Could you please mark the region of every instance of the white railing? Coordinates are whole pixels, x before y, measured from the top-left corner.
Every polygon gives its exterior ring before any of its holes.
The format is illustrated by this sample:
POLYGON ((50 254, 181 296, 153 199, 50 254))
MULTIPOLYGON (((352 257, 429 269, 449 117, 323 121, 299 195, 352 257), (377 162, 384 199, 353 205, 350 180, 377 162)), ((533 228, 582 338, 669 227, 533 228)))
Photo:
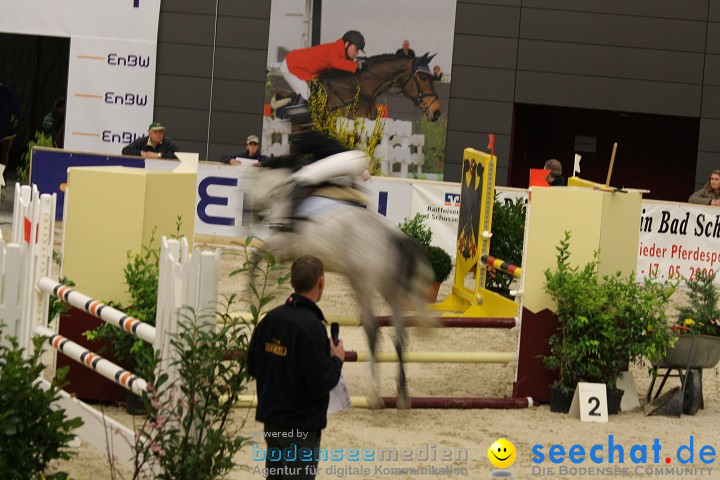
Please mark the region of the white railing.
MULTIPOLYGON (((220 251, 202 252, 197 249, 190 255, 187 239, 174 240, 162 237, 161 244, 158 298, 158 314, 155 328, 51 279, 52 257, 54 237, 55 195, 39 195, 36 187, 16 185, 13 219, 12 243, 6 244, 0 237, 0 294, 3 302, 0 306, 0 319, 6 326, 1 340, 8 336, 15 336, 28 355, 32 348, 32 336, 44 335, 52 347, 76 361, 137 394, 147 391, 147 382, 80 345, 48 328, 48 302, 51 295, 147 342, 162 353, 161 369, 173 379, 178 377, 177 371, 172 368, 174 353, 170 347, 170 337, 176 333, 180 308, 188 306, 197 312, 214 312, 217 302, 220 266, 220 251)), ((70 416, 80 416, 86 425, 76 432, 82 439, 102 452, 109 450, 119 462, 131 468, 135 433, 82 402, 62 392, 55 406, 66 410, 70 416)), ((202 317, 209 327, 214 327, 215 316, 206 313, 202 317)), ((46 389, 50 384, 40 377, 37 381, 46 389)))
MULTIPOLYGON (((398 175, 402 177, 407 177, 410 166, 415 166, 418 173, 422 173, 422 166, 424 162, 424 155, 423 151, 425 140, 424 134, 412 134, 412 122, 392 119, 372 120, 364 118, 358 119, 361 142, 365 143, 374 130, 376 121, 384 121, 383 135, 375 150, 375 157, 380 159, 382 173, 389 175, 398 175), (395 166, 399 164, 399 170, 395 171, 395 166)), ((267 117, 263 117, 262 148, 262 153, 267 156, 278 156, 290 154, 290 143, 291 125, 289 121, 267 117)), ((352 128, 353 120, 345 118, 338 118, 338 127, 352 128)))

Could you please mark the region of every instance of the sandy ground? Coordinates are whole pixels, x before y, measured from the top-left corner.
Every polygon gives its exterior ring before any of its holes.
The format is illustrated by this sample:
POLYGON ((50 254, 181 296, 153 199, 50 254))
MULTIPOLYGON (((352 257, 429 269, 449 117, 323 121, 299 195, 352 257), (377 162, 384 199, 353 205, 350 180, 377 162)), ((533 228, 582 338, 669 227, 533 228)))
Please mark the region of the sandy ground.
MULTIPOLYGON (((323 433, 322 446, 329 449, 360 449, 360 461, 321 461, 318 479, 348 478, 357 479, 383 478, 402 479, 447 478, 472 479, 488 478, 494 468, 488 460, 487 450, 500 436, 510 440, 517 450, 517 459, 510 469, 519 478, 582 478, 587 474, 593 478, 720 478, 720 469, 706 470, 699 456, 702 446, 720 447, 720 411, 718 369, 704 371, 705 409, 692 416, 677 418, 647 416, 639 409, 611 416, 608 423, 583 423, 566 415, 551 413, 546 405, 520 410, 378 410, 352 409, 330 416, 328 427, 323 433), (583 463, 574 464, 567 458, 561 463, 554 464, 547 458, 540 464, 533 463, 533 448, 540 445, 545 455, 552 444, 561 445, 566 451, 576 443, 588 450, 597 443, 603 447, 599 455, 603 463, 597 464, 587 457, 583 463), (379 460, 380 450, 394 449, 413 449, 412 461, 379 460), (676 449, 691 442, 694 448, 694 462, 683 466, 677 460, 676 449), (628 455, 634 445, 647 446, 648 464, 635 465, 628 455), (612 442, 624 448, 624 463, 608 461, 609 436, 613 436, 612 442), (659 463, 653 463, 653 452, 649 447, 657 440, 660 446, 659 463), (611 471, 572 472, 561 468, 598 469, 619 468, 611 471), (375 461, 362 461, 365 448, 376 451, 375 461), (654 471, 667 468, 691 467, 690 471, 654 471), (418 471, 392 472, 391 468, 410 468, 418 471), (449 452, 453 460, 444 460, 441 455, 449 452), (452 474, 442 473, 449 467, 452 474)), ((479 396, 502 397, 512 395, 513 365, 410 364, 407 369, 411 396, 479 396)), ((409 350, 450 351, 513 351, 516 346, 518 331, 437 329, 423 335, 409 328, 409 350)), ((73 450, 74 459, 56 465, 77 480, 99 480, 111 478, 104 455, 85 444, 73 450)), ((329 273, 326 293, 320 305, 327 314, 356 314, 352 292, 344 278, 329 273)), ((253 449, 249 446, 236 456, 238 467, 227 477, 231 479, 260 479, 263 462, 253 460, 253 449)), ((367 366, 362 364, 345 364, 344 373, 352 395, 364 394, 368 375, 367 366)), ((239 433, 250 438, 263 430, 254 419, 254 409, 237 408, 234 420, 239 433)), ((224 294, 242 290, 242 281, 237 277, 226 276, 238 259, 224 257, 221 289, 224 294)), ((365 340, 359 328, 341 328, 346 349, 366 350, 365 340)), ((387 364, 381 366, 382 395, 394 395, 395 367, 387 364)), ((632 366, 632 370, 641 401, 650 379, 644 367, 632 366)), ((119 409, 110 407, 110 415, 131 426, 133 420, 119 409)), ((382 349, 390 349, 391 332, 385 328, 382 349)), ((448 294, 450 285, 449 280, 442 286, 440 298, 448 294)), ((379 298, 376 312, 387 313, 379 298)), ((679 385, 679 381, 670 379, 672 386, 679 385)), ((121 478, 130 478, 129 472, 124 472, 121 478)), ((252 383, 247 392, 255 393, 252 383)))

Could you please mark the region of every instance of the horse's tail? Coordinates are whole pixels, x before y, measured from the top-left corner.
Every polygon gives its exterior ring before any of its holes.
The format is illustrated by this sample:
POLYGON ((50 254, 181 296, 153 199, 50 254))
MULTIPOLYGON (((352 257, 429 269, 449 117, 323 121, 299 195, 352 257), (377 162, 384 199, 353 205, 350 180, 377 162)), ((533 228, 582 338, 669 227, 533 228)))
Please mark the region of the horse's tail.
POLYGON ((413 326, 433 327, 438 322, 428 315, 426 304, 426 296, 429 288, 434 279, 434 275, 431 267, 426 258, 425 249, 413 239, 404 234, 400 234, 395 237, 398 256, 397 273, 397 280, 402 290, 407 296, 406 301, 408 305, 415 309, 416 319, 413 326))

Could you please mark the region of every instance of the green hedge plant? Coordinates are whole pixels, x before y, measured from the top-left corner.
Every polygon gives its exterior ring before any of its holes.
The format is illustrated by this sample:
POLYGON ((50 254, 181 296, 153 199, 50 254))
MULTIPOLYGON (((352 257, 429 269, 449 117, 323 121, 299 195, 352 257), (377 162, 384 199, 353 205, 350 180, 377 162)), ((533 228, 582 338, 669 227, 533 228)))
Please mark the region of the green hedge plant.
POLYGON ((625 277, 620 272, 598 279, 598 253, 583 267, 571 266, 570 242, 571 232, 565 232, 565 237, 557 248, 556 269, 545 271, 546 282, 545 289, 557 306, 555 311, 559 321, 558 331, 549 339, 551 353, 542 360, 547 368, 559 372, 559 379, 556 385, 565 394, 572 394, 578 382, 605 383, 609 390, 615 390, 619 379, 629 363, 640 361, 645 358, 655 362, 664 356, 673 339, 667 320, 665 305, 675 289, 675 284, 647 280, 641 284, 636 283, 633 274, 625 277))
MULTIPOLYGON (((65 378, 68 368, 58 369, 49 389, 44 390, 36 380, 42 375, 44 367, 41 362, 42 346, 45 341, 44 337, 33 338, 34 349, 32 354, 25 356, 24 349, 19 348, 16 337, 3 337, 0 343, 0 478, 5 480, 46 478, 47 479, 64 479, 68 476, 62 472, 48 473, 48 466, 54 459, 70 459, 70 454, 66 449, 73 436, 72 431, 84 424, 80 418, 69 419, 63 410, 52 407, 53 402, 59 398, 59 392, 66 383, 65 378)), ((2 337, 2 323, 0 323, 0 337, 2 337)))

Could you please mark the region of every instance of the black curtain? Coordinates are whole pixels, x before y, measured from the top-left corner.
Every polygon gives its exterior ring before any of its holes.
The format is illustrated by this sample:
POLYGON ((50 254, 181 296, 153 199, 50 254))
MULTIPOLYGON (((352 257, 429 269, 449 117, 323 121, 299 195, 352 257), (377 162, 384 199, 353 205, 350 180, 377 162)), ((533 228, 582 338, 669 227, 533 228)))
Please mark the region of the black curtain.
POLYGON ((10 158, 10 167, 16 166, 29 141, 41 127, 43 118, 53 107, 54 102, 57 98, 65 96, 67 91, 70 38, 64 38, 0 33, 0 82, 10 88, 18 98, 21 111, 18 132, 14 142, 10 158))

